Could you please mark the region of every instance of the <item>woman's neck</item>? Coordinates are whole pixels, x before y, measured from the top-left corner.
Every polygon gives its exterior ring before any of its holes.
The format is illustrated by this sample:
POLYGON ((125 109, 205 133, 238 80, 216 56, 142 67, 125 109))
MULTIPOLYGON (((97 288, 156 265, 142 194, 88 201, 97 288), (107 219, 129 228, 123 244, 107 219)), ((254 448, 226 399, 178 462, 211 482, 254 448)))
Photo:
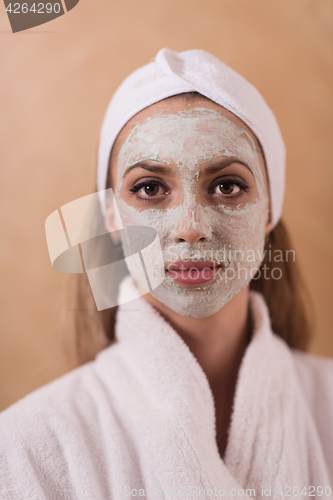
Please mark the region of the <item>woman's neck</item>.
POLYGON ((228 384, 229 380, 234 378, 232 374, 236 371, 238 372, 239 365, 248 343, 249 313, 248 315, 249 287, 246 287, 217 312, 209 317, 199 318, 194 318, 176 313, 148 293, 144 297, 150 304, 154 306, 171 325, 187 345, 201 366, 211 384, 214 385, 216 380, 223 381, 223 385, 228 384))
POLYGON ((249 308, 249 287, 246 287, 215 314, 204 318, 193 318, 176 313, 160 302, 149 293, 144 296, 147 301, 156 308, 171 325, 187 345, 197 360, 207 377, 214 398, 216 414, 216 437, 221 455, 223 455, 226 447, 226 432, 229 426, 238 373, 241 361, 247 347, 251 331, 249 308))

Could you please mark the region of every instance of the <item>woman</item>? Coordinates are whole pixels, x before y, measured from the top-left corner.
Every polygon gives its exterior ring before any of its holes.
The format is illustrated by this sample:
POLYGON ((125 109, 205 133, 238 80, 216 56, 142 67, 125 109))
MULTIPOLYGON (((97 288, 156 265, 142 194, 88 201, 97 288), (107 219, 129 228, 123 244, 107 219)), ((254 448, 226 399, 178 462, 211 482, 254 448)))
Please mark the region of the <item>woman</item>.
MULTIPOLYGON (((152 62, 132 74, 120 85, 107 110, 101 134, 97 180, 104 221, 114 240, 120 236, 131 277, 122 280, 117 308, 90 315, 90 326, 82 324, 82 314, 78 317, 81 337, 85 331, 93 346, 93 332, 103 331, 101 344, 117 339, 99 353, 97 358, 34 393, 1 414, 1 498, 77 499, 163 498, 269 496, 273 498, 308 496, 330 498, 333 476, 333 399, 332 395, 333 361, 302 353, 308 339, 308 328, 297 284, 298 277, 287 251, 290 247, 287 234, 280 220, 284 187, 284 145, 273 114, 259 93, 244 78, 204 51, 174 52, 163 48, 152 62), (119 217, 105 194, 113 193, 119 217), (147 245, 147 228, 154 230, 155 239, 147 245), (130 238, 131 228, 136 230, 136 241, 130 238)), ((80 299, 87 307, 87 291, 80 287, 80 299)))

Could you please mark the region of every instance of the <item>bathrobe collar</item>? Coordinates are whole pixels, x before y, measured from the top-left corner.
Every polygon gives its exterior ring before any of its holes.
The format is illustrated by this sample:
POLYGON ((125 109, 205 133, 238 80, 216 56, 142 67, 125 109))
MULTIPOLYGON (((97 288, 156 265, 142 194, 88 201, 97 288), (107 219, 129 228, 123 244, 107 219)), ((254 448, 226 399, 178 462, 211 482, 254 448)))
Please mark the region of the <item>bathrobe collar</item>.
MULTIPOLYGON (((123 396, 120 403, 126 415, 128 429, 138 442, 148 467, 153 471, 154 482, 163 489, 199 487, 223 489, 226 493, 244 488, 256 488, 256 496, 261 496, 261 488, 272 488, 272 498, 284 498, 277 494, 279 487, 318 484, 329 484, 328 475, 317 432, 306 404, 297 377, 290 349, 271 329, 268 310, 262 296, 255 292, 250 292, 250 304, 254 327, 254 331, 240 366, 227 447, 224 461, 220 456, 216 442, 214 401, 207 378, 194 356, 178 334, 143 297, 119 306, 117 314, 116 329, 117 344, 111 348, 119 361, 119 387, 123 396)), ((135 284, 129 276, 122 283, 120 295, 121 301, 135 292, 135 284)))

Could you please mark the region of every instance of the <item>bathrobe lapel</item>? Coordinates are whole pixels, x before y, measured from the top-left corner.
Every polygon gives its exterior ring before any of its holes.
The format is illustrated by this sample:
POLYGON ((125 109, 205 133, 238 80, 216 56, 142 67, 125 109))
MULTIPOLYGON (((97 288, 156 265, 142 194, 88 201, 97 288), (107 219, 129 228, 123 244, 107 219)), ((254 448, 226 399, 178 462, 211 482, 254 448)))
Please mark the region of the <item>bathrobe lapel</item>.
MULTIPOLYGON (((330 484, 329 478, 318 434, 304 397, 296 372, 291 351, 282 339, 272 333, 268 310, 262 296, 252 291, 250 297, 251 312, 254 319, 254 335, 241 364, 234 402, 234 407, 225 462, 229 471, 238 482, 247 487, 255 487, 257 491, 271 487, 272 498, 284 498, 276 493, 280 490, 293 496, 293 488, 298 486, 301 490, 305 486, 330 484), (291 487, 291 492, 286 489, 287 485, 291 487)), ((295 497, 299 496, 295 488, 295 497)))
MULTIPOLYGON (((134 488, 162 490, 165 498, 175 498, 175 492, 191 493, 191 498, 201 498, 199 488, 225 491, 225 497, 233 490, 232 498, 239 498, 238 489, 256 488, 256 496, 261 496, 261 488, 272 487, 271 498, 285 498, 277 490, 282 486, 308 486, 316 480, 315 484, 330 484, 317 434, 297 380, 289 347, 271 332, 268 310, 262 297, 251 291, 251 308, 254 320, 254 334, 245 354, 240 368, 225 460, 220 457, 215 439, 215 417, 213 397, 205 374, 187 346, 174 330, 144 298, 119 306, 117 314, 116 335, 118 343, 99 355, 97 369, 110 386, 111 400, 138 463, 138 470, 124 467, 122 481, 134 488)), ((134 282, 128 277, 123 283, 121 291, 123 295, 133 293, 134 282)))

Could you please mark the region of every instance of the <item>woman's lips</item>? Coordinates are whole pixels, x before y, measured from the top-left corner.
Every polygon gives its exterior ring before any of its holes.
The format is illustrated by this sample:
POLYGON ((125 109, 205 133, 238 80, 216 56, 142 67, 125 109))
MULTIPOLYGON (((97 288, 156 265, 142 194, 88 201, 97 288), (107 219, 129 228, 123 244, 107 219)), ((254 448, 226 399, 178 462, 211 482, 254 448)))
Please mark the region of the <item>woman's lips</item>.
POLYGON ((197 286, 208 283, 210 281, 216 278, 221 268, 221 266, 214 262, 210 261, 178 261, 167 266, 166 275, 172 277, 177 283, 189 286, 197 286))

